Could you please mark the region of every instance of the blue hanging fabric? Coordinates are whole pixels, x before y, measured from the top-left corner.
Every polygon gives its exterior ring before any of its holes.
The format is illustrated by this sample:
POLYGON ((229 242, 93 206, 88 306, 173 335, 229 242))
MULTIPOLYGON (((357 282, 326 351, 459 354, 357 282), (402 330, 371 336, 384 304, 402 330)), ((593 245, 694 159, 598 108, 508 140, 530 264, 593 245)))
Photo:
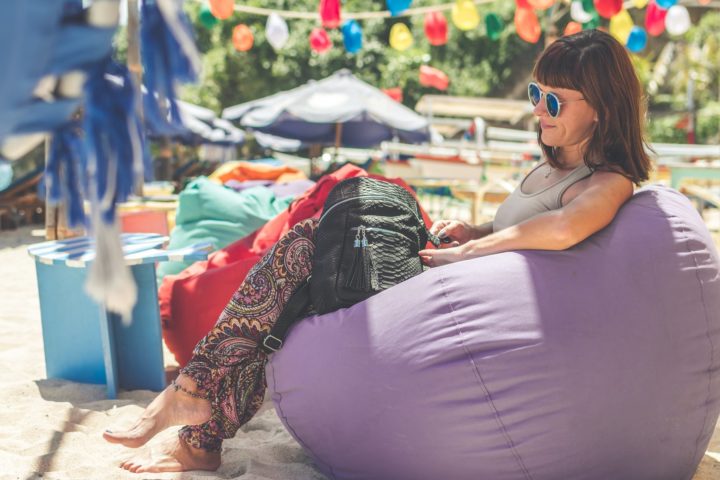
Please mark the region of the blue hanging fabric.
POLYGON ((142 0, 141 17, 141 48, 143 67, 143 84, 151 94, 144 96, 143 102, 145 121, 150 131, 157 135, 170 136, 181 136, 189 133, 182 120, 176 101, 175 83, 196 82, 199 76, 201 62, 199 53, 195 45, 191 23, 183 11, 181 0, 142 0))
POLYGON ((150 161, 144 143, 144 133, 136 114, 135 103, 135 93, 128 69, 108 59, 105 65, 90 72, 86 85, 86 101, 83 122, 87 152, 86 187, 91 209, 90 228, 96 240, 96 258, 91 267, 86 288, 89 295, 112 311, 119 313, 125 322, 129 321, 137 296, 137 288, 129 268, 124 263, 120 233, 115 216, 116 203, 124 201, 132 194, 138 181, 149 167, 150 161))
POLYGON ((74 120, 55 131, 50 144, 50 150, 44 176, 47 190, 49 204, 53 205, 63 202, 67 207, 68 223, 71 228, 87 226, 83 203, 83 199, 87 198, 86 189, 86 178, 84 174, 87 170, 87 154, 82 136, 80 120, 74 120))
POLYGON ((124 201, 134 192, 135 186, 142 176, 146 165, 150 165, 149 160, 144 157, 144 134, 137 119, 135 108, 135 93, 128 69, 108 59, 105 65, 91 72, 86 84, 86 100, 83 127, 89 156, 88 169, 96 188, 103 220, 107 223, 113 222, 115 215, 115 203, 124 201), (119 78, 121 82, 111 81, 105 74, 119 78))
POLYGON ((0 58, 3 80, 0 84, 0 154, 12 160, 20 157, 38 143, 37 132, 49 132, 68 122, 81 103, 83 76, 85 70, 111 53, 111 44, 119 15, 119 1, 94 2, 85 10, 81 0, 35 0, 3 2, 3 14, 0 18, 0 58))

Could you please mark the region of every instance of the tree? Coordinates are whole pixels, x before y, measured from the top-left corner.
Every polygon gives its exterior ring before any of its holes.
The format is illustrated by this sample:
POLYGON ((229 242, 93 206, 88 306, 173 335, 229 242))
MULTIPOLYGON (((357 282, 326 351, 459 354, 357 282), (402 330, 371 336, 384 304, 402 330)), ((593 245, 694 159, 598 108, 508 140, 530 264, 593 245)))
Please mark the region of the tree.
POLYGON ((684 142, 686 138, 685 132, 677 127, 678 123, 687 123, 686 117, 689 113, 689 95, 691 94, 695 110, 694 115, 696 139, 699 143, 716 142, 720 140, 720 13, 708 13, 703 15, 684 37, 667 44, 657 58, 654 67, 654 73, 646 78, 647 89, 650 94, 650 107, 655 113, 648 124, 652 141, 684 142))
MULTIPOLYGON (((298 86, 312 79, 321 79, 344 67, 365 81, 380 88, 403 87, 404 103, 412 108, 422 94, 439 92, 419 85, 418 71, 421 64, 428 64, 446 72, 451 80, 449 95, 491 96, 507 90, 514 78, 527 78, 535 57, 543 47, 526 43, 517 36, 512 25, 514 5, 508 2, 500 2, 479 8, 481 17, 492 11, 501 15, 508 25, 498 41, 490 40, 485 33, 484 23, 470 32, 463 32, 451 26, 449 44, 438 47, 430 46, 424 35, 424 16, 362 20, 364 42, 362 50, 356 54, 348 54, 342 46, 342 34, 337 30, 329 31, 334 47, 322 56, 309 50, 308 36, 317 23, 307 20, 289 20, 290 38, 282 50, 275 52, 266 40, 264 32, 266 17, 236 13, 231 19, 221 22, 210 30, 201 25, 198 18, 200 5, 189 1, 187 7, 197 30, 198 44, 204 57, 204 73, 200 85, 184 88, 183 99, 217 110, 298 86), (416 43, 404 52, 393 51, 387 41, 391 26, 398 21, 409 24, 416 43), (239 23, 246 23, 254 33, 255 43, 249 52, 236 52, 231 45, 232 28, 239 23)), ((317 11, 317 0, 250 0, 247 5, 284 10, 317 11)), ((369 0, 346 0, 343 5, 344 11, 376 11, 385 9, 384 2, 369 0)), ((423 4, 442 3, 446 0, 434 0, 423 4)))

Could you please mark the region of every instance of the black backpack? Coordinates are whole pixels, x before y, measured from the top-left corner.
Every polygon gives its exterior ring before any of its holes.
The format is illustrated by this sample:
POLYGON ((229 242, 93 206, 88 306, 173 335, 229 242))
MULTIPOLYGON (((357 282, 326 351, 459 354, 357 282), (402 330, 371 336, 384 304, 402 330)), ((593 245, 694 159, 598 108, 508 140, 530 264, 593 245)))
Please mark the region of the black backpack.
POLYGON ((366 177, 354 177, 338 183, 330 192, 325 202, 316 235, 316 245, 311 276, 292 296, 269 334, 262 343, 263 350, 269 353, 279 350, 290 326, 301 318, 311 303, 315 312, 322 314, 348 307, 423 272, 423 265, 418 255, 429 240, 437 246, 440 240, 426 229, 417 201, 406 189, 391 183, 366 177))

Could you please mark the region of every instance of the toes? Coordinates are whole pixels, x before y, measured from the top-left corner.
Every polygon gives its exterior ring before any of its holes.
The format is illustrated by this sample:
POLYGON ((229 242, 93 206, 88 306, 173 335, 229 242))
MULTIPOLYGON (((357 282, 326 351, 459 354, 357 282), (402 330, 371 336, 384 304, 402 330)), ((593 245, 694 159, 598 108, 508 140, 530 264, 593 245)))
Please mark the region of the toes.
POLYGON ((102 435, 105 440, 111 443, 116 443, 120 440, 116 437, 117 434, 113 432, 106 430, 102 435))
POLYGON ((121 444, 130 448, 136 448, 145 444, 149 440, 147 433, 146 431, 130 430, 129 431, 119 432, 115 432, 107 431, 103 432, 103 437, 107 442, 115 444, 121 444))
POLYGON ((149 464, 149 465, 142 466, 134 473, 150 473, 173 472, 178 472, 185 471, 184 467, 179 462, 175 461, 164 461, 162 462, 149 464))

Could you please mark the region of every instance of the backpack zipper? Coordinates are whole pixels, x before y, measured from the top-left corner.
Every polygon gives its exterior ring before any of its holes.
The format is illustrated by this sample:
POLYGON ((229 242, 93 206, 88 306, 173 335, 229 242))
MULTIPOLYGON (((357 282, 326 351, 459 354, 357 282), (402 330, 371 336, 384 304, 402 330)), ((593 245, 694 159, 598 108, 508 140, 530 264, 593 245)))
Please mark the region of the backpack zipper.
MULTIPOLYGON (((411 243, 415 243, 412 240, 402 233, 391 230, 378 227, 370 227, 361 226, 349 228, 351 232, 356 231, 358 235, 356 238, 356 242, 365 238, 365 246, 367 246, 367 241, 366 236, 364 232, 366 231, 370 232, 375 231, 384 232, 391 235, 403 237, 406 240, 411 243)), ((355 245, 356 248, 359 245, 355 245)))
MULTIPOLYGON (((388 198, 384 196, 374 195, 361 195, 350 198, 345 199, 338 202, 333 205, 326 211, 322 214, 320 218, 319 223, 336 207, 342 204, 360 199, 381 199, 400 206, 407 206, 388 198)), ((422 225, 424 225, 424 221, 420 218, 418 218, 417 214, 413 212, 413 215, 419 220, 422 225)))

